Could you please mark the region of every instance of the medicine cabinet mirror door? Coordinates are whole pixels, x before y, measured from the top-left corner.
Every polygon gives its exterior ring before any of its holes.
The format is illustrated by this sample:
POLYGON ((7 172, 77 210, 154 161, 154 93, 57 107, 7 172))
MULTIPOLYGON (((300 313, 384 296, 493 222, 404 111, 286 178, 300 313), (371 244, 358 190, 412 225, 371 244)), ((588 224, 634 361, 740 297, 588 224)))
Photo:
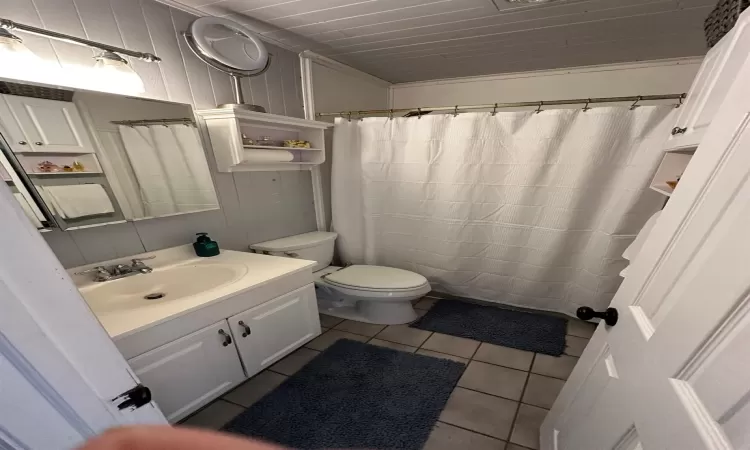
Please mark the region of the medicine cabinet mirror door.
POLYGON ((59 228, 65 230, 218 209, 219 205, 202 142, 189 105, 128 97, 119 95, 61 89, 0 81, 0 176, 19 202, 29 219, 38 229, 59 228))

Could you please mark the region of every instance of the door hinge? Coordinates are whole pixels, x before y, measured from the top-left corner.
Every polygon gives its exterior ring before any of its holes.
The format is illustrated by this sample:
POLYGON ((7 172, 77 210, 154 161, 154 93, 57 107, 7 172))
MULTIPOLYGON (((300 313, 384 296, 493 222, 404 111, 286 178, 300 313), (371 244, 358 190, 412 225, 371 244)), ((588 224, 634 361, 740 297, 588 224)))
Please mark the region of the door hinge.
POLYGON ((127 409, 134 410, 146 405, 152 401, 152 396, 149 388, 140 384, 112 399, 112 402, 117 403, 118 409, 123 410, 127 409))

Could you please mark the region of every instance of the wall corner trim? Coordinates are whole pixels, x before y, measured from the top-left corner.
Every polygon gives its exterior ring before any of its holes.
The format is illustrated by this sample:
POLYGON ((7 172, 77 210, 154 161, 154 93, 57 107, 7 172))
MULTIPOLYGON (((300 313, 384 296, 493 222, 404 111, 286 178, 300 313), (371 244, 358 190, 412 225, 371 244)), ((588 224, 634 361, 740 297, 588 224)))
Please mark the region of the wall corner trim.
POLYGON ((390 87, 392 83, 337 61, 309 50, 306 50, 299 53, 301 60, 306 59, 312 60, 319 64, 354 77, 359 78, 374 84, 384 87, 390 87))

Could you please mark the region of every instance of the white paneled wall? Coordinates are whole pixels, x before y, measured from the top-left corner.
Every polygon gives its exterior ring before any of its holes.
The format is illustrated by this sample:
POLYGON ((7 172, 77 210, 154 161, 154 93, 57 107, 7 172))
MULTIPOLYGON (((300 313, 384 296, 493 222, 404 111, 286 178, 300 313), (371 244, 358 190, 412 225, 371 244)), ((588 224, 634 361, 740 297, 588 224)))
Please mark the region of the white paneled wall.
MULTIPOLYGON (((208 154, 222 210, 66 232, 54 231, 43 235, 66 268, 191 242, 196 232, 207 231, 225 248, 243 250, 250 243, 315 230, 316 226, 310 175, 308 171, 294 172, 215 173, 213 157, 208 154)), ((131 60, 133 66, 146 83, 146 97, 192 104, 197 110, 232 101, 231 85, 227 76, 207 66, 195 57, 186 46, 181 34, 195 16, 151 0, 3 0, 0 17, 135 50, 155 53, 163 59, 159 64, 131 60)), ((303 117, 298 56, 294 52, 268 45, 274 59, 271 69, 264 75, 244 82, 246 100, 265 106, 271 113, 303 117)), ((38 55, 66 66, 94 64, 93 52, 85 47, 24 35, 25 42, 38 55)))
POLYGON ((401 108, 502 103, 588 98, 687 93, 702 61, 700 57, 624 64, 616 64, 541 71, 524 72, 486 76, 456 78, 421 82, 394 84, 391 89, 391 108, 401 108))
MULTIPOLYGON (((390 83, 383 81, 352 68, 345 68, 338 64, 326 64, 325 60, 319 59, 312 59, 312 80, 314 96, 315 112, 321 112, 380 109, 388 108, 390 83)), ((325 209, 325 223, 330 226, 331 220, 331 180, 332 144, 333 129, 325 131, 326 141, 326 161, 321 167, 321 176, 325 209)), ((325 117, 318 120, 333 122, 334 117, 325 117)))

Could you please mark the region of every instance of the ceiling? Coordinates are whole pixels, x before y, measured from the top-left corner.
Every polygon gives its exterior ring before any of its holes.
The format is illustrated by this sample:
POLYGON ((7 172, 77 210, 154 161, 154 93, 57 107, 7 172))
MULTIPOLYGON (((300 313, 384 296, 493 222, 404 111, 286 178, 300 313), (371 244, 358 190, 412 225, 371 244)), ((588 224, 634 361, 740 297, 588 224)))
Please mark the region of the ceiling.
POLYGON ((705 55, 706 49, 702 23, 718 0, 565 0, 535 5, 512 3, 504 0, 177 0, 177 2, 212 15, 228 17, 245 23, 268 38, 296 51, 311 50, 391 82, 402 82, 547 69, 705 55))

